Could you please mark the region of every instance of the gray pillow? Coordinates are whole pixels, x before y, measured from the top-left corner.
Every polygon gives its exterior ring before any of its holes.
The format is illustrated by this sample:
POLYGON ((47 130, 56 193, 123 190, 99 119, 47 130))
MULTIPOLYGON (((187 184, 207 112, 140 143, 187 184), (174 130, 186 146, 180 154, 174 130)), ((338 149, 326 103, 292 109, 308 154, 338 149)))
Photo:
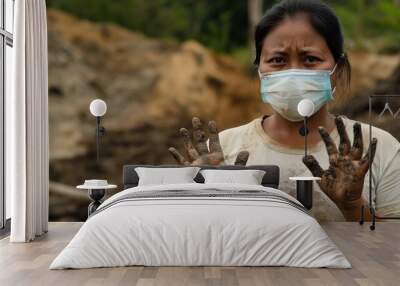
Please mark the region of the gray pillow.
POLYGON ((177 184, 192 183, 196 183, 194 179, 201 168, 197 167, 193 167, 171 168, 154 168, 138 167, 134 169, 138 175, 139 179, 138 186, 154 185, 177 184))
POLYGON ((226 170, 210 169, 200 170, 201 175, 204 177, 205 183, 229 183, 240 184, 257 185, 261 185, 264 176, 266 172, 262 170, 254 170, 250 169, 246 170, 226 170))

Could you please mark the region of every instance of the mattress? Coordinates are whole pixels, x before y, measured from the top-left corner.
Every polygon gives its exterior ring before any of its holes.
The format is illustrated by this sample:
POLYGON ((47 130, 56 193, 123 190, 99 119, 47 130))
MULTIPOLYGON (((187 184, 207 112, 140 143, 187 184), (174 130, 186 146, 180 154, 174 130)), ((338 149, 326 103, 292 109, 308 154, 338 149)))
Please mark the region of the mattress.
POLYGON ((350 268, 350 263, 327 235, 318 223, 296 199, 277 189, 254 185, 224 184, 206 184, 193 183, 185 184, 142 186, 127 189, 107 199, 83 225, 75 236, 50 265, 50 269, 112 267, 140 265, 149 266, 276 266, 311 267, 350 268))

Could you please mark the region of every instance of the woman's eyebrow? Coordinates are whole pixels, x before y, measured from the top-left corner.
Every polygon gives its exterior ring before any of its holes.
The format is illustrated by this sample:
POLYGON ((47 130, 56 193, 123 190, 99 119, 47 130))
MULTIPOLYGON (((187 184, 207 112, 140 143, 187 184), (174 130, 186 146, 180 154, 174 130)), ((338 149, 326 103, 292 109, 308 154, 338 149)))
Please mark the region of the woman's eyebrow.
POLYGON ((323 52, 320 49, 311 47, 304 47, 299 49, 300 53, 308 53, 312 52, 321 54, 323 52))
POLYGON ((273 48, 275 49, 270 49, 266 51, 268 55, 275 54, 284 55, 288 54, 287 53, 286 49, 282 48, 273 48))

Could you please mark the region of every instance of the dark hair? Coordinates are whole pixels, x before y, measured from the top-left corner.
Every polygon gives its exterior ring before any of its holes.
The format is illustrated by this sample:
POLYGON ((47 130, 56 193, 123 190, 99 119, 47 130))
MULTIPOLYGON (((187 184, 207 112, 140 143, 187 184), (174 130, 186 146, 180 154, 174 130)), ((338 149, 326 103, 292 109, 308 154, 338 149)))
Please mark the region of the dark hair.
POLYGON ((332 9, 320 1, 316 0, 285 0, 276 4, 270 9, 266 13, 262 18, 258 24, 255 31, 255 37, 256 57, 254 61, 254 65, 259 65, 264 38, 288 16, 290 17, 300 13, 304 13, 308 15, 310 23, 313 27, 325 40, 337 64, 337 69, 339 77, 345 76, 346 84, 349 87, 351 76, 351 67, 347 56, 344 50, 344 39, 342 29, 338 18, 335 14, 332 9))

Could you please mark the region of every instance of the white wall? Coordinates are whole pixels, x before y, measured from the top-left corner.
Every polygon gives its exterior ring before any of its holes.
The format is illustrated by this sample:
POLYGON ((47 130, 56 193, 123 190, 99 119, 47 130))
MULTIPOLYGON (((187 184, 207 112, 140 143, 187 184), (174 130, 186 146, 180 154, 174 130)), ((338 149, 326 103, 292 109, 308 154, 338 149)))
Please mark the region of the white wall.
MULTIPOLYGON (((10 109, 10 98, 12 85, 13 59, 13 49, 6 44, 6 49, 5 64, 6 62, 5 79, 5 118, 8 118, 7 113, 12 112, 10 109)), ((5 203, 6 209, 6 219, 11 218, 11 196, 9 184, 7 178, 10 178, 10 169, 7 165, 7 154, 9 150, 5 150, 5 193, 6 205, 5 203)), ((5 140, 10 137, 6 135, 10 131, 7 125, 7 120, 5 123, 5 140)))
MULTIPOLYGON (((13 48, 7 45, 6 44, 5 57, 5 83, 5 118, 7 118, 7 114, 11 113, 10 106, 10 97, 12 93, 12 76, 14 61, 13 48)), ((11 218, 11 195, 8 178, 10 178, 10 174, 11 174, 9 166, 7 164, 7 154, 9 150, 5 150, 4 158, 5 162, 5 178, 5 208, 6 219, 11 218)), ((15 0, 5 0, 5 30, 13 35, 14 29, 14 10, 15 0)), ((9 131, 9 126, 7 126, 7 120, 5 123, 5 136, 4 140, 6 141, 8 136, 6 135, 9 131)))

